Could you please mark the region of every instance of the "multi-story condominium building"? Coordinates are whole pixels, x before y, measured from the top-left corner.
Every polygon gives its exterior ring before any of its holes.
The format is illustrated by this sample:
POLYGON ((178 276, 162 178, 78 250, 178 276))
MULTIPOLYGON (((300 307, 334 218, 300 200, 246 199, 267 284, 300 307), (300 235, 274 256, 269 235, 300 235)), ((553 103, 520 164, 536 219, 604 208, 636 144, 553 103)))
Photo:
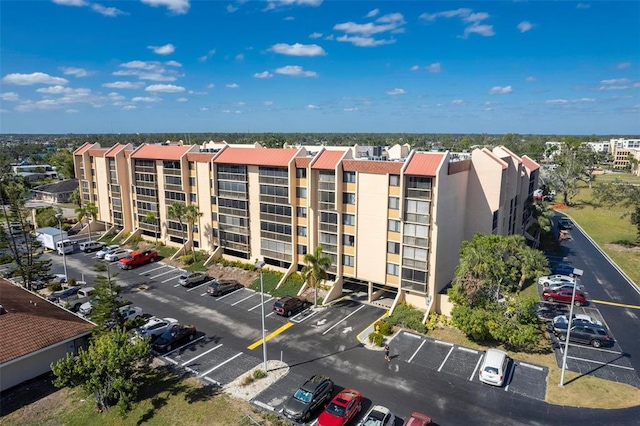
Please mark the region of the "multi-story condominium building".
POLYGON ((640 139, 624 139, 611 139, 610 142, 611 151, 613 154, 613 167, 619 169, 629 168, 631 165, 632 172, 636 172, 637 167, 631 164, 629 158, 637 158, 636 153, 640 148, 640 139))
POLYGON ((159 239, 169 245, 193 245, 214 255, 253 263, 256 258, 287 273, 302 270, 305 255, 321 245, 324 254, 331 258, 329 300, 341 294, 344 281, 366 286, 370 302, 385 293, 420 307, 447 313, 450 309, 444 290, 452 280, 462 241, 470 239, 477 232, 503 235, 522 234, 531 223, 531 219, 523 206, 538 186, 538 165, 526 156, 520 158, 505 148, 476 149, 469 155, 411 151, 397 161, 357 159, 352 147, 319 147, 263 148, 259 146, 240 147, 224 145, 212 152, 200 152, 200 146, 119 145, 109 148, 87 143, 74 152, 74 158, 83 200, 96 202, 99 211, 98 219, 114 227, 117 231, 159 239), (194 224, 193 234, 166 212, 172 200, 197 205, 202 215, 194 224), (148 213, 153 213, 157 220, 149 224, 148 213))

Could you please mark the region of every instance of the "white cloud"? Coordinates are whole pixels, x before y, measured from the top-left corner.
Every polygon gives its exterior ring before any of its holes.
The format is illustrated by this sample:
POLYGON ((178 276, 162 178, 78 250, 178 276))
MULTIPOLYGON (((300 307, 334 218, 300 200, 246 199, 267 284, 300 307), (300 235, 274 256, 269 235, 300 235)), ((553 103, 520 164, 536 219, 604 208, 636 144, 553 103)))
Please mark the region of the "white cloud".
POLYGON ((73 93, 77 90, 76 89, 68 88, 60 85, 57 85, 53 86, 49 86, 45 88, 40 88, 35 91, 39 93, 50 94, 69 94, 73 93))
POLYGON ((173 44, 169 43, 168 44, 161 46, 147 46, 147 48, 152 50, 157 54, 162 55, 166 55, 171 54, 175 51, 175 47, 173 44))
POLYGON ((456 99, 452 101, 452 104, 457 106, 461 106, 465 105, 465 101, 460 99, 456 99))
POLYGON ((411 71, 415 71, 419 70, 420 66, 419 68, 419 65, 415 65, 410 68, 411 71))
POLYGON ((327 54, 322 47, 318 45, 314 44, 306 45, 300 43, 296 43, 291 45, 284 43, 279 43, 273 45, 269 50, 275 53, 292 56, 322 56, 327 54))
POLYGON ((554 99, 550 100, 547 100, 546 103, 549 104, 568 104, 569 102, 568 100, 562 99, 554 99))
POLYGON ((68 113, 78 113, 79 111, 75 109, 69 109, 64 112, 68 113))
POLYGON ((255 78, 262 79, 270 78, 273 77, 273 73, 272 75, 269 71, 264 71, 260 73, 256 73, 252 76, 255 78))
POLYGON ((226 9, 228 13, 233 13, 239 9, 239 8, 231 4, 230 4, 226 6, 226 9))
POLYGON ((369 37, 351 36, 343 35, 345 36, 340 36, 336 38, 337 41, 342 42, 348 42, 353 44, 359 47, 375 47, 380 45, 391 44, 395 43, 395 40, 384 40, 374 39, 373 37, 369 37))
POLYGON ((85 77, 89 75, 89 72, 84 69, 80 68, 70 67, 62 67, 63 74, 68 75, 72 75, 76 77, 85 77))
POLYGON ((124 69, 113 72, 112 75, 119 76, 135 76, 142 80, 161 81, 175 81, 180 75, 175 69, 166 69, 163 64, 157 61, 143 61, 136 60, 128 62, 119 65, 124 69))
POLYGON ((287 21, 291 21, 295 20, 295 17, 291 16, 288 16, 283 19, 283 20, 287 21))
POLYGON ((225 87, 232 89, 235 89, 241 87, 236 83, 228 83, 230 84, 226 84, 225 87))
POLYGON ((473 25, 464 29, 464 35, 465 39, 469 34, 479 34, 483 36, 488 37, 495 35, 492 25, 473 25))
POLYGON ((137 83, 126 81, 117 81, 115 82, 102 84, 103 87, 119 89, 137 89, 143 86, 145 84, 141 82, 135 82, 137 83))
POLYGON ((190 4, 189 0, 140 0, 144 3, 149 5, 153 7, 165 6, 168 10, 177 15, 180 14, 186 14, 190 8, 190 4))
POLYGON ((529 76, 525 78, 525 81, 530 82, 536 81, 536 77, 532 76, 529 76))
POLYGON ((533 24, 532 24, 528 21, 521 21, 517 26, 521 33, 527 32, 533 28, 533 24))
POLYGON ((365 17, 368 18, 372 18, 379 14, 380 10, 376 8, 368 12, 365 17))
POLYGON ((51 76, 45 73, 39 72, 33 72, 35 73, 28 74, 14 73, 6 75, 2 80, 5 84, 28 85, 38 84, 53 85, 64 85, 68 83, 68 80, 58 77, 51 76))
POLYGON ((503 87, 499 86, 495 86, 490 89, 488 93, 491 94, 505 94, 512 93, 513 91, 512 86, 505 86, 503 87))
POLYGON ((0 108, 0 113, 8 113, 11 112, 7 109, 3 109, 5 108, 1 109, 0 108))
POLYGON ((268 106, 270 106, 274 104, 274 102, 272 101, 265 101, 264 100, 263 105, 268 106))
POLYGON ((306 106, 306 109, 313 110, 319 109, 320 107, 316 105, 310 104, 306 106))
MULTIPOLYGON (((227 109, 220 111, 223 113, 231 113, 231 111, 227 109)), ((208 110, 208 109, 209 108, 205 109, 208 110)))
POLYGON ((60 5, 67 6, 72 6, 83 7, 88 5, 88 3, 84 0, 53 0, 53 3, 60 5))
POLYGON ((400 88, 395 88, 386 92, 387 95, 397 95, 406 94, 406 92, 404 89, 400 88))
POLYGON ((616 68, 620 70, 622 69, 626 69, 630 67, 631 65, 631 63, 629 62, 623 62, 616 65, 616 68))
POLYGON ((349 107, 342 109, 346 112, 353 112, 358 110, 358 108, 356 107, 349 107))
POLYGON ((176 67, 182 67, 182 64, 174 60, 170 60, 165 63, 166 65, 176 67))
POLYGON ((472 24, 466 27, 464 31, 463 38, 467 38, 469 34, 479 34, 485 36, 494 36, 493 25, 479 24, 491 16, 485 12, 478 12, 474 13, 472 9, 466 8, 460 8, 458 9, 439 12, 433 14, 423 13, 418 17, 421 19, 432 22, 439 18, 460 18, 464 24, 472 24))
POLYGON ((603 85, 617 85, 626 84, 630 82, 630 80, 626 78, 617 78, 619 79, 614 79, 602 80, 601 83, 603 85))
POLYGON ((187 100, 189 99, 185 97, 181 97, 176 99, 176 102, 180 102, 181 103, 189 101, 187 100))
POLYGON ((314 32, 309 35, 310 38, 315 39, 320 38, 324 35, 323 34, 318 32, 314 32))
POLYGON ((419 16, 419 18, 424 20, 431 21, 435 21, 437 18, 442 17, 447 18, 460 17, 464 18, 468 17, 472 14, 472 10, 467 8, 460 8, 458 9, 439 12, 432 14, 424 13, 419 16))
POLYGON ((578 3, 576 6, 577 9, 588 9, 590 8, 590 4, 582 3, 578 3))
POLYGON ((244 60, 244 54, 242 53, 238 53, 240 54, 236 55, 235 59, 238 61, 240 61, 244 60))
POLYGON ((323 0, 269 0, 267 6, 263 11, 268 11, 284 6, 307 6, 316 7, 322 4, 323 0))
POLYGON ((185 87, 168 84, 155 84, 149 86, 145 88, 145 91, 151 92, 172 93, 180 93, 185 91, 185 87))
POLYGON ((441 65, 438 61, 437 63, 433 63, 427 66, 427 70, 432 73, 440 73, 441 71, 441 65))
POLYGON ((199 62, 205 62, 213 56, 215 55, 216 51, 215 49, 212 49, 208 51, 206 55, 200 56, 198 59, 199 62))
POLYGON ((17 101, 19 100, 19 96, 17 93, 13 92, 6 92, 0 94, 0 99, 4 101, 17 101))
POLYGON ((200 110, 201 111, 205 112, 210 110, 209 109, 208 107, 201 107, 200 110))
POLYGON ((127 13, 117 8, 113 7, 107 7, 97 3, 91 5, 91 9, 96 12, 108 17, 116 17, 120 15, 127 15, 127 13))
POLYGON ((127 105, 123 107, 123 110, 132 110, 137 109, 137 106, 133 105, 127 105))
POLYGON ((216 86, 212 83, 210 83, 205 87, 208 89, 212 89, 216 86))
POLYGON ((388 32, 393 33, 399 33, 404 32, 404 27, 405 23, 404 16, 400 13, 393 13, 381 16, 374 21, 362 24, 351 22, 346 22, 334 25, 333 29, 337 31, 341 31, 346 34, 335 39, 338 41, 345 42, 349 42, 359 47, 372 47, 385 44, 390 44, 395 42, 395 40, 376 40, 373 36, 388 32))
POLYGON ((292 76, 311 77, 317 77, 317 73, 314 71, 306 71, 300 66, 289 65, 276 69, 275 72, 279 74, 292 76))
POLYGON ((136 97, 132 98, 133 103, 134 102, 157 102, 161 101, 161 98, 157 97, 136 97))

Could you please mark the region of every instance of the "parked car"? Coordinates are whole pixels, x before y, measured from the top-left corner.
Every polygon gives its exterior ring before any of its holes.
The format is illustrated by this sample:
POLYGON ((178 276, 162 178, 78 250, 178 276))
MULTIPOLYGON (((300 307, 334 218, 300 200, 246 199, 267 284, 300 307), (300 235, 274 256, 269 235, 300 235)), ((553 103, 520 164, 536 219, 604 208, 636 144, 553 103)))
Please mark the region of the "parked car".
POLYGON ((284 406, 283 411, 284 416, 296 422, 308 422, 312 415, 313 411, 320 406, 329 402, 332 396, 334 382, 329 378, 322 375, 314 375, 301 386, 287 401, 284 406))
POLYGON ((157 251, 153 250, 147 250, 142 252, 138 251, 135 251, 126 255, 126 256, 118 261, 118 265, 121 269, 125 269, 129 270, 138 266, 143 265, 147 263, 153 263, 157 259, 158 255, 157 251))
POLYGON ((95 291, 95 287, 83 287, 78 290, 76 294, 63 299, 59 299, 58 302, 61 306, 73 312, 78 312, 81 306, 86 302, 91 300, 95 291))
POLYGON ((173 318, 165 318, 151 317, 148 322, 134 330, 132 334, 134 338, 150 338, 152 341, 161 335, 171 327, 176 324, 178 324, 178 320, 173 318))
POLYGON ((563 218, 559 220, 558 225, 561 230, 569 230, 573 228, 573 226, 572 221, 566 218, 563 218))
POLYGON ((81 286, 73 286, 66 289, 53 293, 47 297, 47 300, 51 301, 55 303, 59 303, 60 301, 76 295, 81 288, 81 286))
POLYGON ((383 406, 379 405, 374 405, 364 417, 358 424, 360 426, 395 426, 395 422, 396 418, 394 414, 391 413, 389 409, 383 406))
POLYGON ((564 282, 557 282, 555 283, 551 283, 546 289, 556 292, 567 290, 572 292, 574 287, 579 291, 583 292, 585 287, 581 285, 576 283, 564 282))
POLYGON ((576 278, 566 275, 558 274, 554 274, 556 275, 542 276, 538 278, 538 284, 546 287, 547 286, 553 283, 562 282, 569 282, 571 283, 576 282, 576 278))
POLYGON ((110 253, 120 248, 120 246, 118 245, 110 245, 104 247, 96 253, 95 257, 103 259, 105 255, 110 253))
POLYGON ((152 344, 152 349, 157 352, 166 352, 170 351, 184 341, 189 341, 193 340, 196 334, 196 328, 190 325, 174 324, 166 331, 155 340, 152 344))
MULTIPOLYGON (((560 333, 566 332, 569 324, 569 320, 568 315, 559 315, 554 317, 552 323, 552 331, 557 335, 560 333)), ((585 314, 574 314, 572 321, 572 326, 581 325, 595 325, 602 326, 602 323, 585 314)))
POLYGON ((325 408, 317 419, 317 426, 343 426, 350 422, 362 408, 362 394, 357 390, 346 388, 336 395, 332 400, 325 408))
POLYGON ((32 288, 37 290, 45 288, 48 284, 57 283, 61 284, 66 283, 67 280, 65 274, 50 274, 41 277, 32 283, 32 288))
MULTIPOLYGON (((576 343, 588 344, 596 348, 600 348, 602 346, 608 346, 613 345, 614 341, 611 337, 606 329, 602 326, 591 324, 583 324, 574 326, 571 328, 569 340, 576 343)), ((561 340, 566 340, 567 332, 566 331, 558 333, 558 338, 561 340)))
POLYGON ((118 311, 124 321, 133 320, 141 316, 143 312, 142 308, 135 306, 128 305, 120 307, 118 311))
POLYGON ((496 349, 487 349, 479 369, 479 379, 481 382, 496 386, 503 386, 509 362, 509 358, 506 352, 496 349))
POLYGON ((406 419, 403 426, 429 426, 433 425, 432 418, 428 416, 417 412, 413 412, 410 417, 406 419))
POLYGON ((298 297, 294 296, 287 296, 277 300, 274 304, 272 310, 278 314, 282 316, 289 317, 293 314, 301 311, 311 306, 311 303, 298 297))
POLYGON ((85 242, 81 242, 79 245, 79 249, 85 253, 89 253, 94 251, 98 251, 102 250, 105 246, 105 244, 101 242, 93 241, 87 241, 85 242))
MULTIPOLYGON (((546 289, 543 292, 542 297, 549 302, 554 302, 571 303, 573 290, 563 290, 556 292, 546 289)), ((574 305, 579 306, 586 305, 587 301, 585 295, 580 291, 576 290, 575 295, 574 305)))
POLYGON ((186 287, 191 287, 197 284, 200 284, 208 280, 208 275, 203 272, 196 272, 188 273, 188 272, 179 276, 178 282, 181 286, 186 287))
POLYGON ((228 292, 237 290, 242 288, 244 286, 235 280, 220 280, 214 279, 212 283, 210 283, 207 289, 207 293, 212 296, 218 296, 228 292))
POLYGON ((574 270, 575 269, 573 265, 564 263, 559 263, 551 268, 553 274, 559 274, 573 276, 574 270))
POLYGON ((104 257, 105 261, 111 262, 118 261, 124 258, 129 255, 128 251, 124 249, 119 248, 107 253, 104 257))

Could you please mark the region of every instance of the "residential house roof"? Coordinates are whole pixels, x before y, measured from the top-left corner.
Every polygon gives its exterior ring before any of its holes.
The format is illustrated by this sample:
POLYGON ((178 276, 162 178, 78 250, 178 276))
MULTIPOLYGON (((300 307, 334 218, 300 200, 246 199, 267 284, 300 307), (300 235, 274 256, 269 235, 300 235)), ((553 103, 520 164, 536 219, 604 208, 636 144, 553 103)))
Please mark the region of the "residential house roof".
POLYGON ((292 158, 296 155, 297 151, 295 150, 280 148, 260 148, 248 149, 228 146, 215 157, 214 163, 219 164, 236 164, 260 166, 287 167, 292 158))
POLYGON ((539 165, 533 160, 529 157, 525 155, 522 158, 523 163, 525 167, 531 171, 534 171, 539 169, 539 165))
POLYGON ((61 181, 57 182, 43 185, 36 187, 32 189, 33 192, 53 194, 57 194, 73 192, 74 190, 78 188, 78 179, 68 179, 61 181))
POLYGON ((4 279, 0 279, 0 304, 7 313, 0 315, 0 365, 15 359, 64 341, 90 332, 93 327, 91 323, 14 284, 4 279))
POLYGON ((144 144, 133 151, 130 158, 139 159, 166 160, 179 160, 188 152, 193 149, 196 145, 166 145, 144 144))
POLYGON ((329 170, 334 170, 342 158, 345 154, 345 151, 337 151, 323 150, 316 159, 313 163, 311 167, 312 169, 329 170))
POLYGON ((403 174, 409 175, 428 176, 436 176, 437 170, 439 166, 445 157, 445 153, 436 153, 416 152, 409 158, 408 163, 403 174))
POLYGON ((187 159, 188 161, 199 162, 209 162, 215 157, 215 153, 197 153, 191 152, 187 154, 187 159))
POLYGON ((403 164, 402 162, 380 161, 352 160, 343 160, 342 165, 344 171, 351 171, 374 174, 400 174, 403 164))
POLYGON ((313 157, 296 157, 295 160, 295 164, 296 168, 307 168, 309 164, 313 159, 313 157))

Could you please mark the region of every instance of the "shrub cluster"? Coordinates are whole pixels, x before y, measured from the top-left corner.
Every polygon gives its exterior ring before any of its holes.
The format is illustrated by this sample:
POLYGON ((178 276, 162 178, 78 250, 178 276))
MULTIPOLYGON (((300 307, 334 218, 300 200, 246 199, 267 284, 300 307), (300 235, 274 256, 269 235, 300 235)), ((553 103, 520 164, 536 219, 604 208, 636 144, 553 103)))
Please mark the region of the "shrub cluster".
POLYGON ((385 319, 376 322, 374 327, 376 331, 384 336, 388 336, 392 334, 393 332, 393 327, 389 321, 385 319))
POLYGON ((422 311, 416 309, 410 305, 403 303, 397 305, 392 315, 386 320, 393 326, 404 327, 423 334, 427 332, 427 328, 422 321, 424 314, 422 311))
POLYGON ((384 335, 378 332, 373 331, 375 332, 370 333, 368 337, 369 342, 376 345, 377 346, 381 347, 383 344, 384 339, 384 335))
MULTIPOLYGON (((218 264, 223 266, 227 266, 239 268, 250 271, 256 271, 258 268, 255 267, 255 265, 238 261, 231 261, 226 259, 222 258, 217 258, 213 260, 213 264, 218 264)), ((269 269, 264 268, 265 271, 269 269)))

